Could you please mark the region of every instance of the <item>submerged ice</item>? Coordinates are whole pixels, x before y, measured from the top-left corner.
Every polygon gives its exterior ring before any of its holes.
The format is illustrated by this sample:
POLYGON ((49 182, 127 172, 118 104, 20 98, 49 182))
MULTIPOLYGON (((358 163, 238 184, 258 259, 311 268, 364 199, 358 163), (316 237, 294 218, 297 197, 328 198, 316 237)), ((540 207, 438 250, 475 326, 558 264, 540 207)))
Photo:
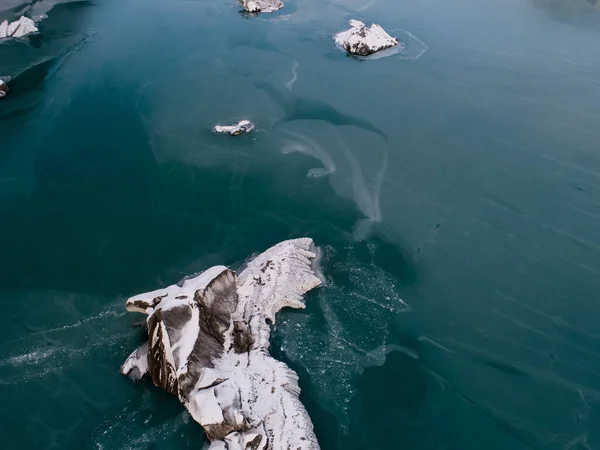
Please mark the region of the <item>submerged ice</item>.
POLYGON ((274 323, 276 314, 282 307, 304 308, 303 294, 321 284, 311 264, 316 255, 312 239, 303 238, 281 242, 254 258, 239 275, 224 266, 215 266, 183 283, 130 298, 127 302, 127 311, 147 313, 148 341, 130 355, 122 366, 121 372, 135 379, 148 375, 157 386, 178 397, 196 422, 201 424, 211 442, 211 449, 292 449, 313 450, 319 448, 310 419, 299 399, 298 377, 292 370, 269 355, 270 322, 274 323))

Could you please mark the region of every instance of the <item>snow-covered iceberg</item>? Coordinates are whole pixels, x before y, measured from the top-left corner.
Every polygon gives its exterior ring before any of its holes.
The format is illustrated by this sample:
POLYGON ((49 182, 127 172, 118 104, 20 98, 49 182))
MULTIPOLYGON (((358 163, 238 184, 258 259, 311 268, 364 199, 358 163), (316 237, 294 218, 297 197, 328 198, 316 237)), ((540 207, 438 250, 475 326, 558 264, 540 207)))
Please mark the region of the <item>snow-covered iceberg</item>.
POLYGON ((213 132, 217 134, 228 134, 236 136, 253 131, 255 127, 253 123, 247 120, 242 120, 236 124, 228 125, 215 125, 213 128, 213 132))
POLYGON ((243 7, 245 11, 253 13, 265 12, 266 13, 274 12, 280 9, 284 6, 282 0, 239 0, 243 7))
POLYGON ((14 38, 22 37, 28 34, 33 33, 38 31, 34 21, 22 15, 19 20, 10 23, 6 20, 0 24, 0 39, 5 38, 13 37, 14 38))
POLYGON ((377 52, 386 49, 393 47, 399 44, 399 40, 389 35, 381 26, 373 23, 369 29, 364 23, 357 20, 350 20, 350 29, 337 33, 334 37, 336 44, 348 52, 355 55, 366 56, 377 52))
POLYGON ((322 283, 313 266, 317 253, 311 238, 300 238, 279 243, 253 259, 239 275, 224 266, 215 266, 181 284, 132 297, 126 302, 127 310, 146 313, 149 340, 131 354, 122 366, 121 373, 136 379, 148 374, 157 386, 178 397, 194 419, 204 428, 214 450, 318 450, 319 446, 314 434, 311 421, 299 398, 298 377, 289 367, 269 355, 270 322, 274 322, 276 313, 283 307, 304 308, 303 295, 322 283))

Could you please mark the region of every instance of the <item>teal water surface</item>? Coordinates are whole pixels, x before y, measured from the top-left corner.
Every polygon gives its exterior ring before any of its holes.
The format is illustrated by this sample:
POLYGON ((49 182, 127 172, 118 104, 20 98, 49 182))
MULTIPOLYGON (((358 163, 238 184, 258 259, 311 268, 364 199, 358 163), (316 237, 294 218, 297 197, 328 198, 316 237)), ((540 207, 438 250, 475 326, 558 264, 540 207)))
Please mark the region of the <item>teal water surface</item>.
POLYGON ((0 304, 3 314, 0 355, 0 449, 200 449, 208 445, 202 430, 175 400, 146 381, 136 384, 119 374, 120 363, 144 338, 123 306, 127 296, 162 287, 219 263, 238 268, 253 254, 289 237, 311 236, 322 249, 326 285, 306 297, 307 309, 281 311, 274 329, 271 352, 299 373, 302 395, 322 449, 472 449, 600 449, 600 81, 600 8, 589 0, 502 0, 497 2, 425 0, 289 0, 280 12, 258 17, 243 16, 235 0, 102 0, 59 4, 50 9, 38 3, 0 0, 0 19, 13 19, 34 6, 47 14, 36 37, 0 42, 0 76, 11 76, 11 94, 0 102, 0 304), (403 52, 376 60, 357 60, 334 48, 331 37, 353 18, 378 23, 407 43, 403 52), (213 125, 243 118, 257 122, 257 132, 234 139, 209 133, 213 125))

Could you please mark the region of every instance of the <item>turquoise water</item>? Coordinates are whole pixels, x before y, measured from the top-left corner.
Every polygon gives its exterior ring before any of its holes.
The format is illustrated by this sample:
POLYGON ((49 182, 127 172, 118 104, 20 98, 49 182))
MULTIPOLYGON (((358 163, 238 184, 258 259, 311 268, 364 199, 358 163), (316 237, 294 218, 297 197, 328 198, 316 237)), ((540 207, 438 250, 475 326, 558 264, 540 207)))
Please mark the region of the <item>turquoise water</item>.
MULTIPOLYGON (((0 102, 0 297, 4 319, 0 337, 0 449, 194 449, 207 444, 201 429, 175 400, 146 382, 135 384, 119 374, 120 364, 144 337, 123 308, 126 297, 170 284, 217 263, 239 268, 247 257, 287 238, 309 235, 322 247, 326 286, 308 295, 306 311, 281 311, 273 335, 272 352, 299 373, 302 395, 323 449, 591 449, 600 447, 600 226, 600 9, 587 0, 418 1, 414 0, 291 0, 276 14, 245 18, 233 0, 102 0, 61 4, 48 11, 36 38, 0 43, 0 76, 13 76, 11 94, 0 102), (358 61, 333 48, 331 36, 352 18, 378 23, 408 43, 404 52, 377 60, 358 61), (210 134, 211 125, 242 118, 256 121, 257 132, 235 139, 210 134)), ((16 17, 23 9, 16 0, 0 1, 0 19, 16 17)))

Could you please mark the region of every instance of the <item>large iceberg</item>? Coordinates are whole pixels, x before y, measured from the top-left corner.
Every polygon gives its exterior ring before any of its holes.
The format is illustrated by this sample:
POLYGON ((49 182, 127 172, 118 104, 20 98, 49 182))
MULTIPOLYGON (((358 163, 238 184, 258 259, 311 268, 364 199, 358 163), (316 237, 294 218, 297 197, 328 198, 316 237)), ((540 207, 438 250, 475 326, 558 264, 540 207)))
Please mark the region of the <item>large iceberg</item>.
POLYGON ((22 37, 28 34, 38 31, 34 21, 22 15, 19 20, 10 23, 6 20, 0 23, 0 39, 5 38, 13 37, 14 38, 22 37))
POLYGON ((126 302, 127 310, 145 313, 149 340, 131 354, 122 366, 121 373, 138 380, 148 373, 155 385, 178 397, 194 419, 202 426, 211 442, 210 450, 319 450, 310 417, 299 400, 298 376, 289 367, 269 355, 270 322, 274 322, 276 313, 283 307, 304 308, 303 294, 322 284, 313 267, 317 253, 311 238, 300 238, 279 243, 253 259, 239 275, 224 266, 215 266, 181 284, 132 297, 126 302))
POLYGON ((253 13, 265 12, 266 13, 274 12, 280 9, 284 6, 282 0, 239 0, 243 7, 245 11, 253 13))
POLYGON ((336 44, 348 52, 355 55, 366 56, 385 49, 393 47, 399 44, 398 39, 391 36, 380 26, 373 23, 369 29, 364 23, 357 20, 350 20, 350 29, 337 33, 334 37, 336 44))

